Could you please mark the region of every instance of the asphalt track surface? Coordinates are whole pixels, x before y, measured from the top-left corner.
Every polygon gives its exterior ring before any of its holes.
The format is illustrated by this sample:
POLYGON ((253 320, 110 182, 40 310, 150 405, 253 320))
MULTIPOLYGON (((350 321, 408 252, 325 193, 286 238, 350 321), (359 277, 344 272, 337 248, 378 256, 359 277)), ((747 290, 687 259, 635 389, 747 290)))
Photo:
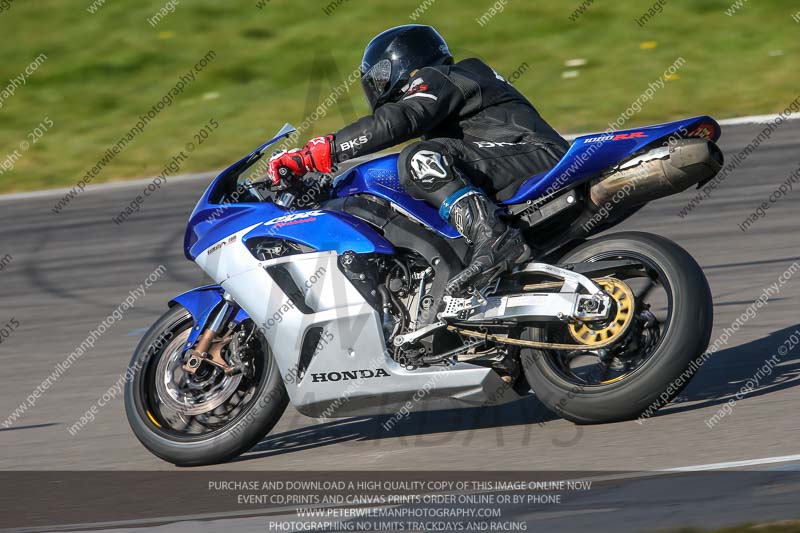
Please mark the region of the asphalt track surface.
MULTIPOLYGON (((200 270, 182 256, 182 239, 188 214, 209 179, 173 179, 146 200, 141 210, 120 226, 111 221, 144 187, 140 184, 87 190, 57 215, 50 210, 61 195, 39 194, 0 198, 0 258, 10 255, 0 271, 0 327, 14 319, 20 326, 0 343, 3 376, 0 397, 0 423, 7 418, 32 392, 121 302, 161 264, 167 271, 123 317, 9 428, 0 427, 0 470, 177 470, 149 454, 135 439, 127 426, 121 394, 99 409, 96 419, 73 436, 67 430, 118 381, 142 332, 165 310, 168 298, 208 281, 200 270)), ((731 337, 726 347, 708 361, 681 397, 647 421, 580 427, 552 416, 534 399, 496 409, 417 414, 387 434, 372 417, 322 421, 305 418, 290 408, 275 429, 258 446, 237 461, 210 470, 361 470, 648 471, 800 454, 800 346, 788 352, 769 375, 712 429, 706 424, 800 325, 800 275, 798 271, 731 337)), ((737 226, 800 166, 800 120, 785 124, 685 219, 677 216, 695 192, 688 192, 652 203, 618 228, 654 232, 675 240, 697 259, 709 279, 715 301, 715 339, 800 257, 800 235, 797 230, 800 184, 771 207, 746 233, 737 226)), ((719 511, 709 523, 722 524, 740 520, 800 518, 799 487, 794 484, 792 504, 756 505, 745 489, 716 494, 719 511)), ((729 159, 764 129, 760 124, 726 127, 720 144, 729 159)), ((761 470, 798 470, 800 458, 754 467, 761 470)), ((690 492, 667 495, 674 505, 696 505, 690 492)), ((558 529, 578 529, 583 519, 567 512, 558 529)), ((249 527, 230 518, 214 524, 249 527)), ((596 508, 613 509, 612 503, 598 502, 596 508)), ((642 494, 641 490, 630 486, 625 493, 642 494)), ((626 513, 634 520, 639 510, 626 513)))

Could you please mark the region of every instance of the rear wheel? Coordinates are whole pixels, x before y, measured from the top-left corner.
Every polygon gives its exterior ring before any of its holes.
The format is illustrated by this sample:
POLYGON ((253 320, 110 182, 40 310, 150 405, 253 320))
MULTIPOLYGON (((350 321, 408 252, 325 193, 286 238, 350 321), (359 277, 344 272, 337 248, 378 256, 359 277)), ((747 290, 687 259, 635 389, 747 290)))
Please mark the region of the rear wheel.
POLYGON ((577 423, 604 423, 630 419, 643 415, 648 416, 673 399, 688 382, 694 372, 692 362, 702 355, 709 342, 713 319, 713 308, 710 290, 702 270, 688 253, 676 244, 662 237, 645 233, 631 232, 606 236, 588 242, 567 253, 561 262, 565 264, 606 260, 627 260, 629 266, 622 267, 599 285, 615 299, 612 319, 604 323, 566 327, 558 323, 539 328, 525 328, 522 339, 553 343, 601 344, 605 337, 611 338, 618 328, 627 328, 617 344, 601 349, 557 350, 522 349, 521 356, 527 379, 534 392, 546 406, 562 417, 577 423))
POLYGON ((184 371, 182 352, 194 324, 190 313, 181 306, 174 306, 146 334, 135 351, 129 367, 133 373, 133 379, 127 382, 125 393, 126 414, 134 435, 156 456, 180 466, 189 466, 225 462, 247 451, 269 432, 283 413, 288 402, 286 392, 273 356, 267 343, 249 321, 239 325, 232 331, 233 339, 222 351, 229 364, 240 363, 245 371, 229 376, 214 366, 204 362, 193 375, 184 371))

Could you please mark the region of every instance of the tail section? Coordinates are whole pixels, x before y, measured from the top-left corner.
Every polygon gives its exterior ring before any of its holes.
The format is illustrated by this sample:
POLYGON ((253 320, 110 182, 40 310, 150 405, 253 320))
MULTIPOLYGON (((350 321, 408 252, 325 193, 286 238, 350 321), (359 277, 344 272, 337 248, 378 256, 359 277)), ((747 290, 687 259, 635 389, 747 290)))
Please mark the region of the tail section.
POLYGON ((664 145, 681 139, 694 138, 702 138, 715 141, 720 137, 721 129, 715 120, 707 116, 699 116, 693 118, 657 125, 628 130, 611 131, 578 137, 560 162, 547 173, 532 178, 523 183, 513 197, 503 202, 506 206, 550 197, 557 192, 594 177, 628 159, 646 148, 664 145))

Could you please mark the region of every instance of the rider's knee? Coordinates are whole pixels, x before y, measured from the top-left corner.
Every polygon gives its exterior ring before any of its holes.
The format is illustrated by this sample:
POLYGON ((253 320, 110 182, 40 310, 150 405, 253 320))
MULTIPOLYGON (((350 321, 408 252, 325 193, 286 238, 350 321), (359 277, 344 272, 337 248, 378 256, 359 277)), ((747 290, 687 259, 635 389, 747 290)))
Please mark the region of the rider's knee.
POLYGON ((430 143, 425 141, 418 141, 408 145, 400 152, 398 160, 398 167, 400 183, 407 188, 414 188, 416 172, 414 165, 415 157, 419 152, 430 149, 437 148, 430 143))
POLYGON ((425 141, 419 141, 408 146, 400 153, 398 164, 400 183, 409 190, 435 191, 458 178, 453 168, 451 160, 439 144, 425 141))

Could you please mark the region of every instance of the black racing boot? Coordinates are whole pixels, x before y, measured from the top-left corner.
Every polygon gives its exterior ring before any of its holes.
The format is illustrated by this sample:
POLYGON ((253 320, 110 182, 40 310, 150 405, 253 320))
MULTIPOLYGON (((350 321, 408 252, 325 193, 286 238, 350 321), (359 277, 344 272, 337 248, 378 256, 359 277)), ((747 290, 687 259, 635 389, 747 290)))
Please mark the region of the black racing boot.
POLYGON ((497 215, 498 207, 482 192, 474 191, 456 200, 450 210, 449 222, 474 246, 469 266, 449 281, 446 290, 450 296, 463 296, 463 292, 470 284, 478 279, 490 279, 499 273, 509 270, 515 265, 522 263, 530 257, 531 251, 518 229, 507 226, 497 215))

